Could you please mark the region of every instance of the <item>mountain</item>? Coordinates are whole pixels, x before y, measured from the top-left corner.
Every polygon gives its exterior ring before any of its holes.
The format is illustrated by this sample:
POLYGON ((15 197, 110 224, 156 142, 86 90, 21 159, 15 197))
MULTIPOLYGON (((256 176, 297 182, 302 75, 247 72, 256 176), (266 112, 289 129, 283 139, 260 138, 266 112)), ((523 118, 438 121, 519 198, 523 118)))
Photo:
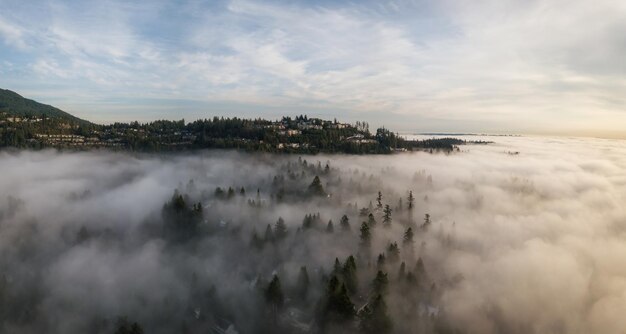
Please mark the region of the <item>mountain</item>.
POLYGON ((17 93, 10 90, 0 89, 0 112, 5 112, 13 116, 26 116, 28 117, 46 115, 47 117, 64 119, 64 120, 82 123, 89 123, 89 122, 76 117, 70 114, 52 106, 43 104, 23 97, 17 93))

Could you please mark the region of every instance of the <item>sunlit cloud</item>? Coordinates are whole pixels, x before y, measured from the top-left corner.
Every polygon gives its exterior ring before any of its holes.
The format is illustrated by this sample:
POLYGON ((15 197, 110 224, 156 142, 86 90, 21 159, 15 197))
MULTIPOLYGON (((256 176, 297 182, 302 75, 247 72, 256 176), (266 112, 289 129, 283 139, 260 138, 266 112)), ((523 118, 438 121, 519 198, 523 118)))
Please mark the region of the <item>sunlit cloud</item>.
MULTIPOLYGON (((212 2, 189 1, 174 5, 163 1, 131 3, 116 0, 79 2, 38 0, 27 3, 7 0, 5 7, 12 10, 0 12, 0 55, 21 71, 1 71, 0 85, 55 104, 90 120, 108 122, 120 119, 189 118, 271 109, 290 114, 332 114, 348 120, 364 119, 405 130, 428 131, 464 131, 553 133, 557 121, 563 134, 623 136, 626 75, 624 34, 626 5, 615 1, 488 1, 475 4, 453 1, 400 1, 355 3, 327 2, 322 3, 236 0, 212 2), (135 102, 126 112, 112 111, 99 101, 130 99, 195 101, 197 109, 173 108, 152 113, 160 103, 135 102), (230 103, 229 112, 219 106, 230 103)), ((262 110, 259 116, 270 116, 262 110)))

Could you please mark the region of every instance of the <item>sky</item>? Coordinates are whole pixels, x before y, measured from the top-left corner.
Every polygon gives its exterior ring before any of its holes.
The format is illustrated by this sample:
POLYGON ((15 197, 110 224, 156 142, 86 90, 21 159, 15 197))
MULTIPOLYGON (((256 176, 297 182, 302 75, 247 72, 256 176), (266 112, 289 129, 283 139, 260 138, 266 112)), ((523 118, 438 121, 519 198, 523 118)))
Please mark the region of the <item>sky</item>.
POLYGON ((169 119, 193 119, 222 116, 277 118, 302 114, 351 122, 359 120, 405 132, 457 132, 542 134, 626 138, 626 1, 608 0, 500 0, 466 1, 435 0, 359 1, 258 1, 241 0, 189 1, 55 0, 0 0, 0 86, 47 104, 51 104, 87 120, 102 123, 118 121, 169 119))

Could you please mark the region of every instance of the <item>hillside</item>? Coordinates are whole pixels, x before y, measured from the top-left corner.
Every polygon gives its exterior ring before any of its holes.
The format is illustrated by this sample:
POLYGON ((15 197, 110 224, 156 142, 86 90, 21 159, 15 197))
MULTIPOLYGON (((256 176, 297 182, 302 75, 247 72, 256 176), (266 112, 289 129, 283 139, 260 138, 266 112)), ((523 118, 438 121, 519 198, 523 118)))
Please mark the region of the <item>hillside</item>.
POLYGON ((5 112, 13 116, 32 117, 44 115, 48 117, 60 118, 67 121, 73 121, 83 123, 89 123, 89 122, 76 117, 70 114, 52 106, 43 104, 23 97, 15 92, 10 90, 0 89, 0 112, 5 112))
POLYGON ((154 152, 163 151, 176 151, 192 149, 233 149, 257 152, 311 154, 321 153, 382 154, 402 151, 425 150, 441 150, 450 152, 466 142, 452 138, 443 138, 423 140, 408 140, 385 128, 378 128, 375 133, 370 133, 368 122, 343 123, 300 115, 294 118, 284 117, 279 120, 228 118, 213 117, 192 122, 162 120, 141 124, 137 122, 100 125, 79 119, 57 108, 24 98, 15 92, 0 89, 0 147, 31 148, 111 148, 125 150, 154 152))

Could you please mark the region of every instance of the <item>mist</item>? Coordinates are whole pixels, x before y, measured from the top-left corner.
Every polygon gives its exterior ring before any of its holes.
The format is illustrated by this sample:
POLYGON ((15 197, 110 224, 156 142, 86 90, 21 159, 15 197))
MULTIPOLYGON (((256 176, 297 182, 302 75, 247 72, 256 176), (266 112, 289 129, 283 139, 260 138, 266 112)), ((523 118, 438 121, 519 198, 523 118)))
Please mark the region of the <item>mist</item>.
MULTIPOLYGON (((315 314, 337 258, 341 263, 352 254, 357 261, 358 285, 351 298, 357 309, 368 304, 368 290, 379 269, 389 274, 390 289, 384 296, 394 333, 622 333, 626 325, 626 266, 622 263, 626 256, 626 147, 623 141, 592 139, 523 137, 490 137, 494 144, 461 146, 461 151, 449 154, 421 152, 374 156, 324 155, 307 156, 251 154, 228 151, 202 151, 188 154, 150 155, 105 152, 3 151, 0 158, 0 333, 113 333, 122 321, 139 324, 146 333, 268 333, 268 326, 278 326, 282 332, 304 333, 320 331, 315 314), (274 313, 264 302, 263 291, 274 275, 279 277, 285 297, 284 309, 274 313), (359 238, 359 226, 369 218, 363 212, 372 213, 377 223, 372 229, 371 245, 365 248, 359 238), (396 283, 402 261, 415 274, 423 270, 415 287, 396 283), (297 300, 299 273, 304 265, 310 279, 309 294, 297 300), (398 261, 377 262, 378 254, 385 254, 391 242, 402 246, 398 261), (269 223, 272 229, 281 217, 288 230, 283 239, 265 234, 269 223), (382 226, 383 210, 377 203, 378 192, 393 211, 389 226, 382 226), (319 176, 324 193, 311 195, 314 177, 319 176), (402 244, 408 226, 415 230, 414 242, 402 244), (409 192, 414 198, 414 208, 408 209, 409 192), (350 229, 340 223, 345 214, 350 229), (327 230, 332 219, 333 233, 327 230)), ((356 327, 350 324, 323 329, 328 332, 356 332, 356 327)))

